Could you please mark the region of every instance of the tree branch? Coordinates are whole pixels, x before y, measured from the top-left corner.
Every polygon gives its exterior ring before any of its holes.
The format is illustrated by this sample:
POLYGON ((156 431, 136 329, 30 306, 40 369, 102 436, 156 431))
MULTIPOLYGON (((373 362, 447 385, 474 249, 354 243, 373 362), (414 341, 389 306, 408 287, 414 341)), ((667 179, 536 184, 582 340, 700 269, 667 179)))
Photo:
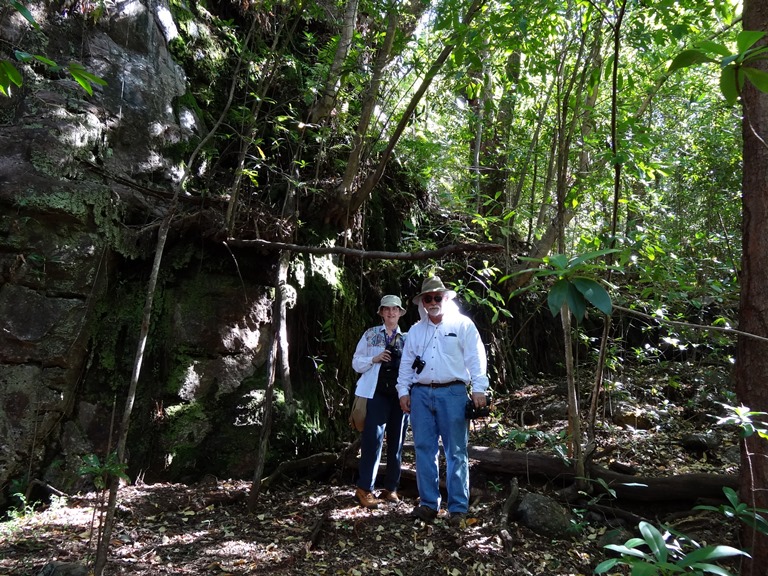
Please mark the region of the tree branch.
POLYGON ((730 335, 741 336, 766 342, 768 342, 768 338, 754 334, 726 327, 702 325, 680 321, 671 320, 667 318, 658 316, 652 316, 639 311, 615 305, 612 305, 614 309, 639 317, 658 322, 683 327, 708 331, 719 332, 730 335))
POLYGON ((285 250, 298 253, 321 254, 338 254, 365 259, 390 260, 422 260, 439 258, 449 254, 459 253, 476 252, 486 253, 491 252, 499 252, 504 250, 503 245, 485 243, 471 244, 459 243, 432 250, 412 252, 369 251, 336 246, 332 247, 305 246, 280 242, 275 242, 258 239, 247 240, 229 239, 224 242, 230 246, 245 248, 261 248, 269 250, 285 250))

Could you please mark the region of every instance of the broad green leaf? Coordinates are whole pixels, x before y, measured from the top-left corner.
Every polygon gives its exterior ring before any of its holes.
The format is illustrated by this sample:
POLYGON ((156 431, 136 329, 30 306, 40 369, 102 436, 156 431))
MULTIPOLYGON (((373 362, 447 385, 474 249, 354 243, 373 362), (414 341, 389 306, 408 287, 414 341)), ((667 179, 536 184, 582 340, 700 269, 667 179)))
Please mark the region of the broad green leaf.
POLYGON ((743 59, 742 63, 752 62, 756 60, 761 60, 765 58, 768 53, 768 46, 762 46, 748 50, 743 59))
POLYGON ((732 105, 737 102, 739 94, 736 81, 736 71, 734 67, 728 67, 721 70, 721 73, 719 81, 721 92, 728 103, 732 105))
POLYGON ((659 567, 652 563, 633 563, 632 567, 631 576, 658 576, 666 573, 659 569, 659 567))
POLYGON ((588 278, 573 278, 571 281, 588 302, 597 308, 609 317, 612 312, 612 304, 610 296, 606 290, 595 280, 588 278))
POLYGON ((11 4, 31 25, 37 30, 41 30, 41 28, 27 8, 22 4, 16 0, 11 0, 11 4))
POLYGON ((70 72, 76 71, 80 76, 86 79, 93 84, 97 84, 101 86, 106 86, 107 82, 100 77, 92 73, 88 72, 82 64, 72 61, 74 62, 70 62, 69 67, 70 72))
POLYGON ((568 267, 572 269, 576 267, 582 263, 587 261, 592 260, 611 253, 619 252, 621 250, 610 248, 612 249, 605 249, 597 251, 589 252, 578 256, 572 259, 569 263, 568 267))
POLYGON ((768 72, 745 66, 742 69, 747 78, 754 84, 757 89, 764 93, 768 93, 768 72))
POLYGON ((696 65, 708 62, 714 63, 716 61, 703 51, 694 49, 691 49, 683 51, 675 57, 669 67, 668 72, 671 73, 679 69, 696 65))
POLYGON ((548 296, 548 306, 554 318, 559 314, 563 304, 566 300, 570 283, 566 280, 563 279, 556 282, 550 290, 548 296))
POLYGON ((714 42, 705 40, 701 42, 698 46, 703 50, 709 53, 713 53, 718 54, 723 57, 728 57, 731 53, 727 47, 721 44, 714 42))
POLYGON ((742 54, 744 53, 766 34, 764 31, 748 31, 746 30, 739 33, 736 40, 738 52, 742 54))
POLYGON ((641 534, 650 548, 652 553, 657 560, 661 562, 666 562, 668 558, 668 552, 664 538, 657 528, 648 522, 640 522, 639 527, 641 534))
POLYGON ((33 58, 47 65, 51 68, 55 70, 60 70, 61 68, 57 63, 43 56, 39 55, 34 55, 33 58))
POLYGON ((90 82, 79 74, 79 71, 70 69, 70 74, 74 79, 89 95, 93 95, 93 90, 91 86, 90 82))
POLYGON ((22 77, 20 73, 12 63, 4 60, 0 62, 0 73, 4 74, 3 85, 10 85, 5 82, 5 77, 10 82, 14 84, 19 88, 22 84, 22 77))
POLYGON ((107 85, 106 81, 95 75, 86 71, 82 65, 76 62, 71 62, 68 67, 68 69, 71 75, 89 95, 93 95, 92 84, 97 84, 103 86, 107 85))
POLYGON ((544 259, 555 268, 561 271, 567 269, 568 265, 568 258, 563 254, 554 254, 544 259))
POLYGON ((677 563, 681 566, 691 566, 696 563, 704 561, 708 561, 740 555, 749 556, 746 552, 729 546, 721 545, 717 546, 708 546, 697 549, 688 554, 677 563))
POLYGON ((644 559, 645 560, 651 560, 650 556, 638 549, 625 546, 621 545, 614 545, 606 545, 605 548, 612 550, 622 555, 631 556, 644 559))
POLYGON ((618 564, 620 560, 616 558, 613 558, 602 562, 596 567, 594 571, 596 574, 600 574, 604 573, 608 571, 618 564))
POLYGON ((719 576, 733 576, 733 574, 729 571, 716 565, 703 563, 701 564, 695 564, 691 566, 702 573, 706 573, 715 574, 719 576))
POLYGON ((566 300, 569 308, 578 322, 579 322, 583 319, 586 312, 586 301, 581 293, 573 284, 572 282, 568 281, 568 288, 566 300))

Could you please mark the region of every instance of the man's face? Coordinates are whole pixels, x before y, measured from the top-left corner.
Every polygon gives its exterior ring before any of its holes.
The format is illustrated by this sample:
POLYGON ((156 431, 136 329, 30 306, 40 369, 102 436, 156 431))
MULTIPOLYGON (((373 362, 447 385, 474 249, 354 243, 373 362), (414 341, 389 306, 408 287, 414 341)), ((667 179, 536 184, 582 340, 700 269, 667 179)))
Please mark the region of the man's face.
POLYGON ((434 317, 438 317, 442 315, 442 306, 444 299, 444 294, 437 292, 433 293, 429 293, 422 295, 422 303, 429 316, 434 317))

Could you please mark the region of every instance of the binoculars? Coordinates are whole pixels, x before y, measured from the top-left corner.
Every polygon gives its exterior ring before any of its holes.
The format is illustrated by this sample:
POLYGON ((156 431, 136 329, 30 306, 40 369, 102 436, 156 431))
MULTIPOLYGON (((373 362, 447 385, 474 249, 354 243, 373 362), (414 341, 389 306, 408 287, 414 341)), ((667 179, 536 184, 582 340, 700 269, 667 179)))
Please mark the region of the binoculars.
POLYGON ((486 405, 480 408, 476 407, 472 399, 468 399, 465 408, 465 418, 468 420, 474 420, 480 418, 489 416, 492 398, 490 394, 486 394, 486 405))

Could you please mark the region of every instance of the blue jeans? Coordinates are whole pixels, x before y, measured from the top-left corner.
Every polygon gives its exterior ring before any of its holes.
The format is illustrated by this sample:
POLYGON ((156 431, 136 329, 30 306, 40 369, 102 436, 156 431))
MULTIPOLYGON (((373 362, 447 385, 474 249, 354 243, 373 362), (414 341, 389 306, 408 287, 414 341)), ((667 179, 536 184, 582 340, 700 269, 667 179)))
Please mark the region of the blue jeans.
POLYGON ((465 386, 456 385, 433 389, 426 386, 414 385, 411 389, 411 421, 416 457, 416 474, 420 500, 420 504, 435 510, 440 510, 441 498, 439 487, 439 447, 438 438, 441 438, 446 461, 447 510, 452 513, 467 513, 469 502, 469 470, 467 450, 468 438, 468 423, 465 417, 465 409, 468 396, 465 386))
POLYGON ((397 398, 376 392, 373 397, 367 400, 366 416, 361 439, 361 456, 359 464, 357 487, 370 492, 374 491, 374 486, 379 466, 385 434, 387 439, 386 473, 383 484, 383 488, 394 492, 399 484, 401 473, 401 465, 402 447, 407 429, 408 416, 402 412, 397 398))

